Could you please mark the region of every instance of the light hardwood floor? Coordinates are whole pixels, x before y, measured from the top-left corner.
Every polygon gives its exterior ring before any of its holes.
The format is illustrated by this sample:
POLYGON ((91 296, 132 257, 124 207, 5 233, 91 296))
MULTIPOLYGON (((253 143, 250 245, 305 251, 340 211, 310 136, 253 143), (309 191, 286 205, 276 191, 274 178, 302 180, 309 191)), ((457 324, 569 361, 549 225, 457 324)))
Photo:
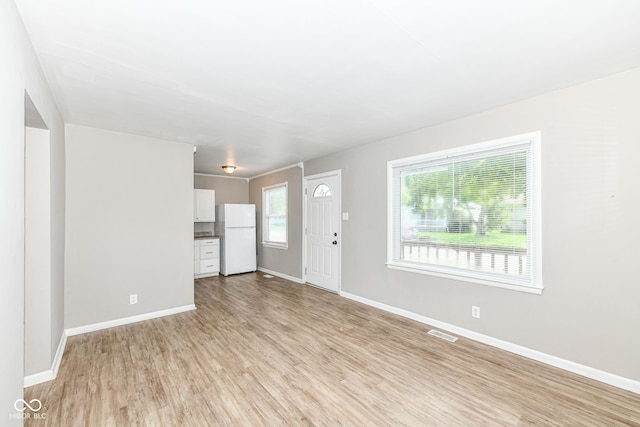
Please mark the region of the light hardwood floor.
POLYGON ((453 344, 426 334, 430 327, 340 297, 331 293, 276 278, 266 279, 261 273, 196 280, 196 311, 166 317, 69 338, 57 380, 25 389, 25 400, 40 398, 46 419, 26 421, 26 426, 205 426, 209 425, 364 426, 430 425, 443 426, 640 426, 640 396, 462 338, 453 344))

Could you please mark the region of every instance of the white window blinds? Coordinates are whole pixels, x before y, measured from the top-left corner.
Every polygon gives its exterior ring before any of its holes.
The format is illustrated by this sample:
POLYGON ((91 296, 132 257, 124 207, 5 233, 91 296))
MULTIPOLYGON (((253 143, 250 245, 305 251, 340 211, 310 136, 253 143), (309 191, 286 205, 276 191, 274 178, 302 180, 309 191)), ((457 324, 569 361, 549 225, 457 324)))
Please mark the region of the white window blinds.
POLYGON ((287 206, 288 202, 287 193, 287 183, 263 188, 263 208, 264 212, 263 231, 263 243, 282 245, 287 245, 287 206))
POLYGON ((389 264, 521 286, 536 286, 534 278, 536 257, 535 253, 534 206, 536 202, 533 190, 533 138, 524 136, 466 147, 461 149, 389 162, 390 196, 390 233, 389 264))

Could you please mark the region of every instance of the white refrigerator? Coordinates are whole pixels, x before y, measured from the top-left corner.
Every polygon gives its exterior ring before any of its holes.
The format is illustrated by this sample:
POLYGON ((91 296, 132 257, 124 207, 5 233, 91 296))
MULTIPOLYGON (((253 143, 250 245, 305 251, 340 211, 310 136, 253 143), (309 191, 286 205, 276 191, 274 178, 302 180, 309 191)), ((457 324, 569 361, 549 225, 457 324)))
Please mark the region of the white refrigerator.
POLYGON ((215 225, 216 235, 220 237, 220 273, 225 276, 238 273, 253 272, 257 270, 256 236, 256 217, 254 204, 222 204, 216 206, 216 221, 215 225))

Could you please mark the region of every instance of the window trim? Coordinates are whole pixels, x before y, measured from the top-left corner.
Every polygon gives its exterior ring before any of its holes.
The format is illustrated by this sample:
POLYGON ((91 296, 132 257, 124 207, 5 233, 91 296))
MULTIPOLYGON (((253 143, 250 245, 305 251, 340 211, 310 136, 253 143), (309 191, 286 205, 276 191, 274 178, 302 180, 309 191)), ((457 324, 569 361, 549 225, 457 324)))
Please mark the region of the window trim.
POLYGON ((389 269, 405 271, 485 285, 536 294, 541 294, 544 288, 542 280, 542 220, 541 197, 541 131, 533 132, 469 145, 400 159, 392 160, 387 162, 387 257, 386 264, 389 269), (532 269, 530 283, 524 284, 520 281, 511 281, 505 277, 496 277, 494 281, 489 275, 476 273, 472 270, 452 270, 448 268, 405 261, 401 262, 393 259, 394 255, 394 213, 397 209, 394 205, 394 187, 393 172, 395 168, 412 165, 418 163, 435 161, 454 156, 459 156, 515 146, 528 143, 531 148, 530 186, 528 190, 532 198, 526 202, 531 204, 531 240, 530 253, 532 269))
POLYGON ((289 213, 288 182, 285 182, 263 187, 262 188, 262 240, 261 244, 266 247, 281 249, 288 249, 288 233, 289 227, 288 222, 289 218, 288 211, 289 213), (277 242, 266 240, 267 235, 269 215, 266 210, 267 202, 267 195, 270 190, 278 189, 279 188, 284 188, 287 208, 285 218, 285 226, 286 230, 285 235, 285 242, 277 242))

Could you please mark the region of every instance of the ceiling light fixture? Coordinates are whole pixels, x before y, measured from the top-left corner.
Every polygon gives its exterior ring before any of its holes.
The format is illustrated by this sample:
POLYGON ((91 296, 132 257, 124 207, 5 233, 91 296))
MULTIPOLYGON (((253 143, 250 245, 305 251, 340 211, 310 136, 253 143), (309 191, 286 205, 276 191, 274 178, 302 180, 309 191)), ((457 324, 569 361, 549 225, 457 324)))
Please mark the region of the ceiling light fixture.
POLYGON ((222 166, 223 171, 227 174, 231 174, 235 171, 237 167, 236 166, 228 165, 224 165, 226 166, 222 166))

